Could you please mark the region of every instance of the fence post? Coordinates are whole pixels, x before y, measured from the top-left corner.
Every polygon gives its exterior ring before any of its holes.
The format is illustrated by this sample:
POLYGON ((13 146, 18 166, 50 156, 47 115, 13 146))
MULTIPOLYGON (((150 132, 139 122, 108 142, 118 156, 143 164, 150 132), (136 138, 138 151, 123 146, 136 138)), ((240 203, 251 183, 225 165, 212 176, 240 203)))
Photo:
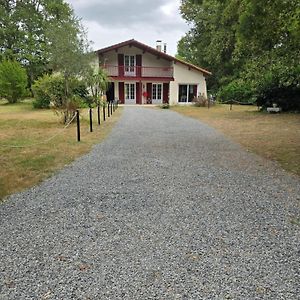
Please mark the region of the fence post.
POLYGON ((113 102, 111 100, 111 105, 110 103, 111 109, 111 116, 113 113, 113 102))
POLYGON ((79 110, 76 110, 76 114, 77 114, 76 118, 77 122, 77 141, 80 142, 80 120, 79 116, 80 118, 79 114, 79 110))
POLYGON ((108 101, 107 103, 107 112, 109 118, 110 116, 110 106, 108 101))
POLYGON ((89 111, 90 125, 90 132, 93 132, 92 121, 92 109, 91 107, 89 111))
POLYGON ((97 110, 97 114, 98 124, 99 126, 101 122, 100 121, 100 107, 98 103, 97 110))
POLYGON ((104 103, 103 110, 103 120, 105 121, 106 120, 105 111, 105 105, 104 103))

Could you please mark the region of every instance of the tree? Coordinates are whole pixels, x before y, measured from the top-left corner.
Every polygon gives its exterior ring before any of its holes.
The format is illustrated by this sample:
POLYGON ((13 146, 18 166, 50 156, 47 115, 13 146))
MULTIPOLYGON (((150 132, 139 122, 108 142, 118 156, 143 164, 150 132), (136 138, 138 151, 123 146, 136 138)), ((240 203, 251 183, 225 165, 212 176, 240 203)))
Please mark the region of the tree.
POLYGON ((86 73, 84 77, 85 77, 85 81, 88 88, 92 96, 92 101, 97 104, 99 105, 100 103, 100 97, 107 91, 108 85, 108 77, 106 72, 104 69, 100 68, 96 71, 94 68, 90 67, 91 68, 88 68, 86 73))
POLYGON ((6 60, 0 64, 0 96, 6 98, 10 103, 14 103, 18 101, 25 94, 26 90, 27 82, 27 78, 26 71, 21 66, 18 62, 6 60))
MULTIPOLYGON (((0 60, 11 59, 17 60, 26 68, 29 79, 29 88, 33 82, 39 76, 53 67, 55 58, 53 50, 56 50, 55 54, 57 55, 57 50, 62 43, 56 44, 63 39, 67 39, 70 45, 73 41, 76 45, 79 34, 81 38, 85 38, 79 20, 75 17, 70 5, 61 0, 0 0, 0 38, 1 42, 0 51, 0 60)), ((64 47, 63 49, 64 59, 67 55, 66 50, 70 51, 64 47)))
MULTIPOLYGON (((182 16, 191 26, 191 30, 178 42, 178 55, 191 62, 207 68, 215 75, 207 81, 209 88, 217 91, 221 89, 227 95, 231 94, 236 96, 245 91, 242 96, 259 99, 266 99, 270 102, 277 100, 268 98, 282 92, 280 98, 282 103, 294 99, 300 98, 299 91, 299 68, 300 54, 299 50, 300 34, 300 2, 295 0, 182 0, 181 9, 182 16)), ((300 101, 293 100, 293 104, 284 106, 300 109, 300 101)))

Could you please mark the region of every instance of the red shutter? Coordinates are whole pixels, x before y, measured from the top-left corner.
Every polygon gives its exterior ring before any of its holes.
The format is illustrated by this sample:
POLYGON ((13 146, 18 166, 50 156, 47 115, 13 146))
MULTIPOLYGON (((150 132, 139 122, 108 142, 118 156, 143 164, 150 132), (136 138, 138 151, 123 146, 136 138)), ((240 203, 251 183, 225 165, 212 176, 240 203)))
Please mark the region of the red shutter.
POLYGON ((136 75, 137 77, 141 77, 142 73, 141 71, 142 63, 142 55, 136 55, 136 75))
MULTIPOLYGON (((152 103, 152 83, 147 83, 147 100, 150 99, 150 103, 152 103)), ((148 101, 147 102, 148 104, 148 101)))
POLYGON ((121 104, 124 104, 125 101, 124 100, 125 96, 124 98, 124 82, 119 82, 119 99, 121 104))
POLYGON ((136 104, 141 104, 141 86, 140 82, 136 82, 136 104))
POLYGON ((169 103, 169 83, 163 83, 163 103, 169 103))
POLYGON ((118 54, 118 64, 119 72, 119 76, 124 76, 124 54, 118 54))

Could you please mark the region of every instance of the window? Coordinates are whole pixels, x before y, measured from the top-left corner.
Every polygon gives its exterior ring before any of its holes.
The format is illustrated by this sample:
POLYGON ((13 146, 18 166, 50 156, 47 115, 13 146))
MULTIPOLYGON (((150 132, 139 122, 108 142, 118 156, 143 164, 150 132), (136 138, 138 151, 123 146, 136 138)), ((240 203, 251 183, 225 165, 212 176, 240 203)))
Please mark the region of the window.
POLYGON ((133 55, 124 55, 124 57, 125 75, 135 75, 135 56, 133 55))
POLYGON ((185 85, 179 85, 178 102, 183 103, 192 102, 193 98, 197 96, 197 85, 191 84, 187 84, 185 85))
POLYGON ((155 100, 161 100, 162 98, 162 84, 153 84, 152 87, 152 99, 155 100))
POLYGON ((125 83, 125 99, 128 100, 134 100, 135 98, 135 84, 129 83, 125 83))

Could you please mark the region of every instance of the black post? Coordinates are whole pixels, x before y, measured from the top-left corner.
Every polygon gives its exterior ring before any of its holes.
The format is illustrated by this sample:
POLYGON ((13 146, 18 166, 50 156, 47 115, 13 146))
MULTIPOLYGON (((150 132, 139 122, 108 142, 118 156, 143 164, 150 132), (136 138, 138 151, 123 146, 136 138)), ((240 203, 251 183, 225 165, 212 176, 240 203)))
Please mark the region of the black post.
POLYGON ((90 132, 93 132, 92 121, 92 110, 91 107, 89 111, 90 123, 90 132))
POLYGON ((115 101, 113 101, 113 110, 115 113, 115 101))
POLYGON ((103 110, 103 120, 105 121, 106 120, 105 111, 105 105, 104 103, 103 110))
POLYGON ((98 125, 100 125, 100 107, 98 104, 97 109, 97 115, 98 121, 98 125))
POLYGON ((108 117, 110 117, 110 105, 108 101, 107 103, 107 109, 108 117))
POLYGON ((110 103, 111 109, 111 116, 113 113, 113 102, 111 100, 111 105, 110 103))
POLYGON ((79 116, 80 118, 79 114, 79 110, 76 110, 77 117, 76 115, 77 123, 77 141, 80 142, 80 120, 79 116))

